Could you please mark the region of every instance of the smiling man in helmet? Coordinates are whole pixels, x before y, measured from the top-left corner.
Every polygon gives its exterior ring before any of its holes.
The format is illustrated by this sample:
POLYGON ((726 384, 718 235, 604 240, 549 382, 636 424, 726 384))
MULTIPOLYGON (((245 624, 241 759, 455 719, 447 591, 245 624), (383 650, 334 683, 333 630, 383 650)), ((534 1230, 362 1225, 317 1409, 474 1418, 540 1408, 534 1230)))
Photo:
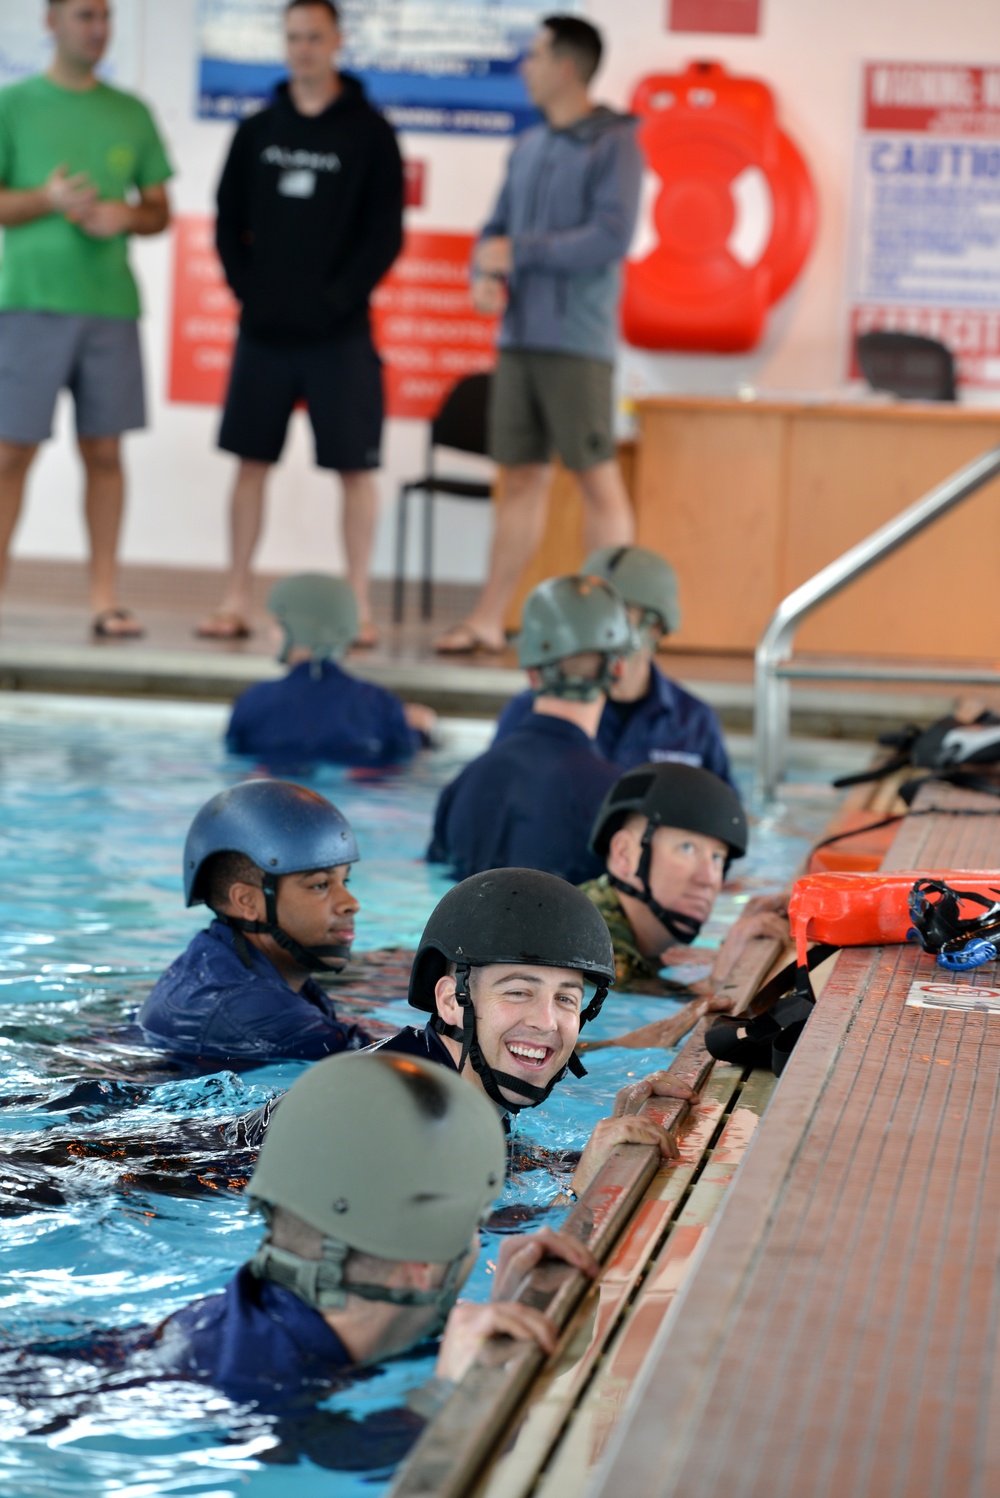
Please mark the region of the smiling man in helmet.
POLYGON ((308 1394, 318 1399, 357 1368, 380 1363, 443 1331, 436 1376, 447 1383, 462 1375, 487 1337, 501 1333, 555 1350, 555 1328, 539 1311, 508 1299, 522 1278, 547 1253, 594 1275, 597 1263, 579 1242, 548 1231, 506 1243, 499 1257, 492 1304, 452 1308, 478 1253, 478 1228, 502 1187, 505 1168, 504 1137, 495 1113, 485 1100, 441 1067, 403 1056, 370 1054, 327 1058, 297 1079, 274 1114, 246 1192, 268 1223, 265 1240, 222 1292, 198 1301, 172 1316, 145 1340, 139 1355, 157 1373, 213 1384, 235 1400, 253 1400, 265 1410, 308 1394))
MULTIPOLYGON (((585 1072, 576 1054, 582 1026, 596 1018, 615 974, 612 944, 602 915, 582 892, 555 876, 531 869, 503 869, 481 873, 455 886, 439 903, 426 926, 411 970, 409 1003, 431 1016, 423 1031, 411 1026, 375 1047, 373 1054, 404 1054, 432 1060, 459 1074, 490 1099, 504 1118, 544 1103, 568 1071, 579 1077, 585 1072)), ((582 1194, 611 1150, 620 1142, 655 1144, 665 1157, 677 1153, 672 1137, 650 1119, 624 1112, 652 1094, 692 1099, 692 1090, 659 1072, 620 1091, 611 1117, 598 1123, 570 1182, 571 1195, 582 1194)), ((618 1039, 617 1044, 637 1048, 672 1043, 661 1038, 662 1025, 653 1024, 618 1039)))
POLYGON ((329 998, 309 974, 342 967, 350 954, 358 903, 348 887, 350 868, 360 857, 352 829, 337 808, 319 794, 285 780, 250 780, 212 797, 194 818, 184 850, 185 904, 207 903, 216 919, 162 975, 139 1012, 138 1021, 150 1043, 184 1058, 260 1063, 279 1058, 308 1060, 368 1044, 370 1037, 357 1026, 340 1021, 329 998))
MULTIPOLYGON (((605 862, 605 874, 581 886, 606 921, 613 943, 617 987, 624 988, 663 983, 658 974, 672 948, 693 942, 711 914, 731 860, 744 856, 748 841, 747 816, 735 791, 711 771, 677 763, 648 764, 624 773, 611 788, 597 816, 591 838, 591 849, 605 862)), ((730 930, 715 960, 712 985, 722 982, 749 941, 759 937, 789 937, 783 897, 758 897, 730 930)))
POLYGON ((554 873, 576 884, 600 872, 600 864, 588 850, 587 840, 595 812, 616 776, 616 767, 602 756, 594 741, 607 693, 634 641, 623 601, 605 580, 584 576, 553 578, 536 587, 525 602, 518 648, 520 664, 529 672, 534 708, 517 730, 471 763, 442 792, 437 807, 428 859, 448 864, 457 879, 491 868, 530 867, 554 873))
MULTIPOLYGON (((673 761, 704 767, 732 784, 729 761, 718 719, 712 707, 661 672, 655 658, 660 641, 680 628, 681 617, 676 574, 670 563, 651 550, 635 546, 602 547, 587 558, 582 571, 610 582, 627 606, 635 638, 635 649, 625 660, 619 677, 610 685, 596 735, 597 748, 623 770, 648 762, 673 761)), ((495 743, 522 725, 532 710, 532 695, 526 691, 512 698, 499 718, 495 743)))

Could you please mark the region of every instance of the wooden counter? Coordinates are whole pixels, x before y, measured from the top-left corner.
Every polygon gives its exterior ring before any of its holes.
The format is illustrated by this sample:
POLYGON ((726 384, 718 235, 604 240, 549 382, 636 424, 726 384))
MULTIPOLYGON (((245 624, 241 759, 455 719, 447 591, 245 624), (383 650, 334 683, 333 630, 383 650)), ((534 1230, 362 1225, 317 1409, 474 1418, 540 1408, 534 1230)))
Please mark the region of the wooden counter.
MULTIPOLYGON (((848 404, 660 398, 641 402, 631 490, 636 508, 638 542, 670 558, 679 573, 683 627, 672 642, 685 649, 753 650, 777 602, 816 571, 975 456, 1000 443, 1000 411, 876 400, 848 404)), ((1000 658, 1000 481, 996 481, 818 612, 799 634, 797 645, 806 650, 916 658, 1000 658)), ((578 501, 565 474, 554 488, 547 537, 528 582, 580 565, 578 501)))

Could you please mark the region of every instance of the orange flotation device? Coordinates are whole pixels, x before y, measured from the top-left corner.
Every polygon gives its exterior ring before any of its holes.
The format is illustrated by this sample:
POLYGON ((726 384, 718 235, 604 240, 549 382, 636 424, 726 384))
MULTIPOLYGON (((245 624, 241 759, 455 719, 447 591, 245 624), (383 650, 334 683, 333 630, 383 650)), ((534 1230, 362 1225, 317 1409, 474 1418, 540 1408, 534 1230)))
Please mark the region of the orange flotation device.
POLYGON ((637 86, 630 107, 640 120, 638 140, 650 172, 658 179, 650 229, 644 226, 626 266, 621 318, 625 338, 633 346, 646 349, 739 352, 754 348, 762 338, 769 308, 789 289, 804 265, 816 233, 816 197, 810 173, 797 147, 779 126, 774 95, 761 80, 731 75, 719 62, 694 62, 683 73, 647 75, 637 86))
MULTIPOLYGON (((823 873, 807 875, 795 882, 787 908, 799 966, 805 966, 809 941, 837 947, 903 944, 913 923, 909 906, 909 895, 917 881, 936 880, 986 898, 986 904, 995 901, 1000 878, 1000 870, 910 870, 887 873, 823 873)), ((978 914, 975 905, 969 904, 968 915, 978 914)))

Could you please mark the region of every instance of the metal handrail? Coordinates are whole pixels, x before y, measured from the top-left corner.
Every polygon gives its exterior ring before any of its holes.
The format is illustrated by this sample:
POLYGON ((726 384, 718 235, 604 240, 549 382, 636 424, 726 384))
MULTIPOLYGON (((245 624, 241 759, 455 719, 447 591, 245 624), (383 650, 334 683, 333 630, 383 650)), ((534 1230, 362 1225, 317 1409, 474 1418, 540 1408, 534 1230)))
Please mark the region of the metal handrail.
POLYGON ((781 668, 790 660, 795 632, 804 617, 1000 474, 1000 446, 975 459, 831 563, 787 596, 775 611, 755 651, 754 720, 756 770, 755 787, 758 797, 766 804, 774 801, 783 773, 789 725, 789 687, 781 668))

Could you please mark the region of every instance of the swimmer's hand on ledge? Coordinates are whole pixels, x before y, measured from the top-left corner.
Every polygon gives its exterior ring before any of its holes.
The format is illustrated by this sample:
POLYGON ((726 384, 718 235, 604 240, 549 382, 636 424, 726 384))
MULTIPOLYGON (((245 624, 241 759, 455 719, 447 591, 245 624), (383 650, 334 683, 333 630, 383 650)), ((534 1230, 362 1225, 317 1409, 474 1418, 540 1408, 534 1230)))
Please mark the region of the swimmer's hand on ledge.
MULTIPOLYGON (((697 1094, 685 1084, 676 1082, 663 1071, 620 1090, 616 1097, 613 1117, 597 1122, 570 1182, 570 1188, 575 1197, 581 1197, 616 1147, 623 1144, 640 1144, 657 1147, 663 1159, 678 1159, 678 1147, 672 1135, 661 1125, 649 1117, 624 1110, 639 1105, 649 1096, 665 1096, 687 1101, 693 1101, 697 1094)), ((561 1193, 552 1205, 559 1205, 564 1198, 561 1193)), ((564 1196, 567 1203, 572 1199, 564 1196)))
POLYGON ((736 963, 752 940, 770 939, 791 945, 790 927, 787 915, 787 893, 775 896, 756 897, 749 902, 744 912, 729 930, 716 955, 709 980, 713 987, 721 986, 729 977, 736 963))
POLYGON ((408 725, 411 729, 420 734, 428 746, 433 743, 438 721, 438 715, 435 710, 424 704, 407 702, 403 705, 404 715, 408 725))
POLYGON ((461 1303, 455 1306, 449 1315, 441 1343, 435 1370, 435 1382, 446 1380, 454 1383, 460 1380, 472 1365, 483 1346, 494 1336, 508 1336, 517 1341, 536 1341, 548 1357, 554 1352, 559 1334, 553 1322, 535 1308, 521 1303, 508 1301, 479 1305, 472 1303, 461 1303))

